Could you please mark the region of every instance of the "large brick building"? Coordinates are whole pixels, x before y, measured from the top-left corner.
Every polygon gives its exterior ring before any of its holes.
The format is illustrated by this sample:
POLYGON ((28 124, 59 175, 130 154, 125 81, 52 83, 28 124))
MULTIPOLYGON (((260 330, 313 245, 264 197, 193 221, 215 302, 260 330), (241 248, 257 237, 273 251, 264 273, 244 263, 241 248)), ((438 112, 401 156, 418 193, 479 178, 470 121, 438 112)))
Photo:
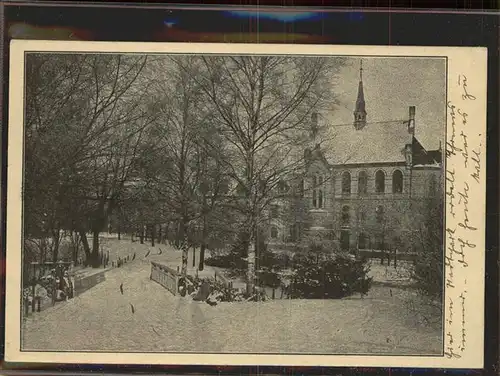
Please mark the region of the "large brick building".
MULTIPOLYGON (((442 182, 442 150, 425 150, 415 135, 415 107, 410 105, 408 118, 403 120, 370 123, 366 109, 361 68, 352 126, 331 127, 334 133, 332 150, 326 150, 318 144, 304 152, 306 168, 298 185, 302 214, 294 219, 272 216, 270 231, 271 242, 286 242, 304 232, 328 233, 342 249, 407 249, 411 246, 409 232, 415 230, 417 222, 423 220, 426 214, 422 212, 423 203, 439 193, 442 182)), ((314 114, 311 121, 317 122, 318 116, 314 114)))

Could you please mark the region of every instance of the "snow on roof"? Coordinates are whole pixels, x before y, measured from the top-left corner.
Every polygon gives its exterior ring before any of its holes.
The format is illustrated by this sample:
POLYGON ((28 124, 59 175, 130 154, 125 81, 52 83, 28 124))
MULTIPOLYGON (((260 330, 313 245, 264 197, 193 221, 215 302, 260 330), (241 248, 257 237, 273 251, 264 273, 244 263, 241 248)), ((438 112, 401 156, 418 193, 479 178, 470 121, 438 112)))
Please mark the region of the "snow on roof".
POLYGON ((412 143, 412 134, 408 132, 408 122, 403 120, 373 123, 367 123, 363 128, 358 130, 351 126, 344 126, 334 127, 334 133, 332 137, 331 149, 328 153, 328 159, 332 165, 356 164, 377 163, 392 163, 405 162, 405 158, 404 151, 405 145, 412 143))
POLYGON ((442 166, 438 163, 434 163, 430 164, 416 164, 412 166, 415 168, 431 168, 429 167, 435 168, 439 168, 442 166))

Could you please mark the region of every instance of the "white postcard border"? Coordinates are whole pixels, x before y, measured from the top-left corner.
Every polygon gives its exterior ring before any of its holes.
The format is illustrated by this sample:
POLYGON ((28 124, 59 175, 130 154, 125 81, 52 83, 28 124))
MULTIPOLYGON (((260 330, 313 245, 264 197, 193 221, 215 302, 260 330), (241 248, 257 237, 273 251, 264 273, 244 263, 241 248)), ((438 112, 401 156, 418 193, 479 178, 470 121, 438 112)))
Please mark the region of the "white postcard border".
POLYGON ((486 146, 486 130, 487 48, 477 47, 336 46, 320 45, 159 43, 40 41, 16 40, 11 42, 10 55, 10 67, 7 193, 6 328, 5 359, 9 362, 126 364, 159 364, 323 366, 483 368, 484 340, 485 246, 486 180, 485 168, 486 146), (21 279, 22 201, 24 76, 24 55, 28 51, 47 52, 170 53, 339 55, 377 56, 448 57, 448 84, 446 186, 446 235, 445 346, 445 356, 430 356, 286 355, 211 354, 68 352, 34 352, 20 351, 21 303, 20 291, 21 279), (463 140, 468 141, 465 155, 463 140), (454 208, 456 216, 449 215, 454 208))

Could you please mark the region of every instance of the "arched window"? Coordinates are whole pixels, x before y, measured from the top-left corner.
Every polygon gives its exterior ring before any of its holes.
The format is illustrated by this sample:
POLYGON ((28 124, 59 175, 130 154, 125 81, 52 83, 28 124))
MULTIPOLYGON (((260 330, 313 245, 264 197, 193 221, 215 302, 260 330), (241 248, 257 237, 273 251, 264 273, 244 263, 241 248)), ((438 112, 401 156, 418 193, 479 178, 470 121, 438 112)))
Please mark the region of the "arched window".
POLYGON ((271 218, 278 218, 279 214, 279 206, 277 205, 272 205, 271 208, 271 218))
POLYGON ((358 220, 360 223, 364 223, 366 219, 366 213, 364 209, 362 208, 360 208, 358 212, 358 220))
POLYGON ((324 202, 323 181, 323 177, 314 175, 312 179, 312 207, 320 209, 324 207, 324 202))
POLYGON ((376 246, 378 250, 385 250, 385 239, 383 234, 378 234, 376 237, 376 246))
POLYGON ((382 170, 378 170, 376 173, 375 178, 375 189, 376 193, 384 193, 385 191, 385 174, 382 170))
POLYGON ((342 225, 346 226, 349 225, 350 221, 350 210, 349 206, 343 206, 342 210, 342 214, 341 218, 342 222, 342 225))
POLYGON ((358 239, 358 248, 361 249, 366 249, 368 245, 368 240, 367 236, 363 233, 360 233, 358 239))
POLYGON ((346 171, 342 175, 342 194, 350 194, 351 192, 351 177, 350 173, 346 171))
POLYGON ((272 228, 271 226, 271 238, 276 239, 278 236, 278 232, 277 228, 273 226, 272 228))
POLYGON ((384 218, 384 210, 383 206, 379 205, 376 209, 376 219, 379 223, 383 222, 384 218))
POLYGON ((393 193, 402 193, 403 191, 403 173, 399 170, 395 170, 392 177, 392 189, 393 193))
POLYGON ((313 208, 316 208, 317 206, 317 188, 316 190, 317 184, 317 179, 315 175, 314 175, 312 179, 312 204, 313 208))
POLYGON ((358 176, 358 193, 359 195, 366 194, 367 192, 367 174, 365 171, 361 171, 358 176))
POLYGON ((319 176, 318 181, 318 208, 323 208, 324 204, 323 189, 323 177, 321 176, 319 176))
POLYGON ((399 251, 402 245, 401 238, 398 236, 394 236, 393 239, 392 244, 394 249, 399 251))

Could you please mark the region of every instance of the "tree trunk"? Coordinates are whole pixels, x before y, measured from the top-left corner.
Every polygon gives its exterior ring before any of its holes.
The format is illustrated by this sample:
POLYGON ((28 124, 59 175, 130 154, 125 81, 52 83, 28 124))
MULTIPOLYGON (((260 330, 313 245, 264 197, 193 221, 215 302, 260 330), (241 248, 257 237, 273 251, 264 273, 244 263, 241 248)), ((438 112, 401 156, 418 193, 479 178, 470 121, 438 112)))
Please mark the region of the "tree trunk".
POLYGON ((99 243, 99 236, 100 232, 98 229, 94 229, 93 232, 92 250, 91 261, 91 265, 93 268, 97 268, 100 266, 99 243))
POLYGON ((200 248, 199 265, 198 270, 199 268, 199 272, 204 270, 204 265, 205 251, 207 240, 207 215, 206 206, 207 202, 206 195, 204 195, 204 199, 203 203, 204 209, 203 217, 203 221, 202 236, 200 248))
POLYGON ((156 233, 155 229, 156 231, 156 225, 152 224, 154 225, 151 225, 151 244, 153 248, 155 245, 156 233))
POLYGON ((55 264, 58 260, 60 239, 60 231, 58 230, 54 230, 52 233, 52 260, 55 264))
POLYGON ((83 245, 83 247, 85 254, 86 259, 85 263, 88 265, 90 263, 91 257, 91 252, 87 237, 86 231, 84 230, 79 230, 79 234, 83 245))
POLYGON ((255 239, 251 239, 249 244, 248 247, 248 255, 247 278, 247 293, 248 295, 252 295, 255 289, 255 267, 256 251, 255 247, 256 243, 255 244, 255 239))
POLYGON ((252 295, 255 290, 255 278, 256 280, 255 270, 257 246, 258 240, 257 235, 257 230, 258 212, 256 207, 252 198, 257 193, 253 193, 249 198, 249 210, 250 218, 249 225, 247 228, 247 242, 245 242, 247 249, 247 294, 252 295))
POLYGON ((205 250, 206 246, 204 241, 203 241, 200 247, 199 264, 199 271, 203 271, 204 269, 204 264, 205 250))
POLYGON ((140 244, 144 244, 144 229, 145 228, 141 227, 140 234, 139 233, 140 240, 140 244))
POLYGON ((243 246, 242 244, 243 257, 246 257, 247 261, 247 265, 246 286, 247 294, 252 295, 255 290, 255 279, 256 257, 257 247, 256 230, 255 232, 256 224, 255 226, 256 221, 255 218, 251 218, 249 226, 243 230, 243 246))
POLYGON ((77 232, 76 231, 72 231, 71 234, 71 236, 73 240, 73 247, 74 245, 73 251, 72 260, 75 266, 76 265, 78 264, 79 248, 79 236, 77 232))
POLYGON ((193 246, 193 254, 192 267, 195 268, 196 266, 196 246, 193 246))
POLYGON ((181 243, 182 256, 181 275, 186 278, 187 272, 188 260, 189 242, 187 230, 187 222, 185 219, 181 221, 180 231, 182 236, 182 245, 181 243))
POLYGON ((162 226, 160 223, 158 226, 158 243, 161 244, 162 244, 162 226))

